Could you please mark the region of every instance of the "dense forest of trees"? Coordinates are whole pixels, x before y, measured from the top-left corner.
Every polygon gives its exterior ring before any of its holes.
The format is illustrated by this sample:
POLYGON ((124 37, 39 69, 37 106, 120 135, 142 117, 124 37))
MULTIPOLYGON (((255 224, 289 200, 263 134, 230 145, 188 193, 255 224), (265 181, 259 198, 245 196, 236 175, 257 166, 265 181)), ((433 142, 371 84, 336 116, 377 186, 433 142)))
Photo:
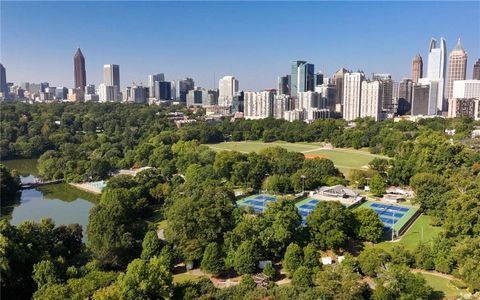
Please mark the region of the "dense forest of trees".
MULTIPOLYGON (((0 260, 2 296, 10 298, 63 299, 276 299, 422 299, 437 297, 421 275, 409 272, 412 267, 452 274, 461 279, 473 291, 480 291, 480 157, 480 153, 459 142, 468 136, 475 123, 469 119, 435 119, 418 122, 375 122, 369 119, 358 120, 355 127, 348 127, 343 120, 318 120, 311 124, 268 119, 264 120, 206 123, 197 115, 184 111, 199 122, 178 129, 168 120, 167 113, 178 108, 109 104, 1 105, 1 158, 39 158, 39 174, 46 179, 64 178, 73 181, 108 178, 112 170, 137 166, 152 166, 134 177, 122 175, 110 178, 98 204, 90 212, 87 244, 82 244, 82 231, 78 225, 56 226, 48 219, 39 223, 27 222, 14 227, 4 220, 0 224, 0 260), (421 244, 412 252, 399 245, 387 252, 373 246, 367 246, 354 256, 348 253, 351 246, 378 242, 383 233, 383 224, 372 210, 350 210, 336 202, 320 202, 303 227, 292 198, 282 197, 260 215, 235 206, 234 187, 261 189, 283 194, 302 190, 302 175, 306 176, 305 189, 339 183, 362 187, 369 177, 380 194, 387 184, 410 185, 416 193, 415 201, 443 230, 432 244, 421 244), (268 148, 258 153, 243 154, 235 151, 214 152, 201 143, 248 139, 300 141, 327 141, 338 147, 369 147, 371 152, 389 155, 391 159, 374 159, 367 170, 353 170, 345 177, 329 159, 305 159, 303 155, 277 147, 268 148), (208 279, 178 283, 172 280, 175 263, 188 262, 213 275, 234 274, 243 275, 241 285, 217 290, 208 279), (328 250, 344 253, 346 258, 340 265, 324 266, 319 262, 321 252, 328 250), (273 261, 263 271, 269 280, 268 289, 258 289, 251 276, 259 271, 258 260, 273 261), (154 211, 167 221, 166 241, 158 240, 155 225, 149 221, 154 211), (280 265, 292 280, 292 286, 276 286, 280 265), (457 134, 452 140, 442 132, 447 128, 457 128, 457 134), (373 290, 360 279, 370 276, 378 287, 373 290)), ((2 166, 2 202, 4 178, 16 182, 14 174, 2 166)))

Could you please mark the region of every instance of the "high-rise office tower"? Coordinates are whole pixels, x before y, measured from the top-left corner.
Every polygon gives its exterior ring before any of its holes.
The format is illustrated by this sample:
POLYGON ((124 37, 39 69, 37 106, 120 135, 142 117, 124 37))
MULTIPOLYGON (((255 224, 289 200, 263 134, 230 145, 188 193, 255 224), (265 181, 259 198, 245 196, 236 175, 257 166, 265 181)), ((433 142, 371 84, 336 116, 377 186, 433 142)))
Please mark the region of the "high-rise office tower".
POLYGON ((268 90, 260 92, 244 92, 244 105, 245 103, 244 115, 246 119, 261 119, 271 117, 273 117, 274 113, 274 105, 276 97, 274 90, 268 90))
POLYGON ((108 86, 116 86, 120 87, 120 76, 119 65, 113 64, 107 64, 105 65, 104 66, 104 84, 108 86))
POLYGON ((175 94, 171 96, 175 96, 174 99, 181 102, 186 102, 186 98, 189 91, 194 89, 195 85, 194 80, 191 78, 186 78, 183 80, 179 80, 174 82, 174 86, 175 94))
POLYGON ((173 99, 172 98, 171 90, 171 82, 165 81, 155 81, 154 94, 156 99, 159 100, 164 100, 164 101, 173 99))
POLYGON ((413 86, 412 100, 411 111, 411 115, 415 116, 416 115, 429 115, 430 109, 429 107, 430 103, 430 96, 429 94, 431 90, 431 88, 428 84, 424 85, 421 84, 417 84, 413 86))
POLYGON ((378 80, 369 82, 364 80, 361 84, 361 98, 360 113, 360 117, 372 117, 377 121, 382 119, 382 101, 383 93, 382 91, 384 87, 383 82, 378 80))
POLYGON ((291 67, 290 90, 291 96, 296 97, 298 92, 314 91, 314 65, 308 63, 304 61, 293 61, 291 67))
POLYGON ((0 65, 0 93, 2 93, 3 100, 4 99, 8 99, 9 97, 9 89, 7 84, 6 75, 6 71, 5 67, 1 64, 0 65))
MULTIPOLYGON (((431 90, 430 93, 431 101, 434 101, 436 97, 436 108, 437 112, 447 111, 447 103, 445 99, 445 91, 446 63, 446 44, 445 39, 441 38, 439 43, 434 39, 431 40, 429 49, 428 60, 427 74, 428 82, 435 83, 430 85, 431 90)), ((432 114, 433 110, 429 112, 432 114)))
POLYGON ((314 79, 314 86, 319 86, 323 84, 324 82, 324 74, 321 72, 317 72, 316 74, 315 72, 314 79))
POLYGON ((290 75, 285 75, 287 76, 279 76, 278 79, 278 83, 277 94, 280 95, 289 95, 290 93, 290 82, 289 84, 290 79, 290 75))
POLYGON ((234 95, 239 91, 239 82, 235 77, 231 76, 225 76, 219 80, 219 92, 218 105, 221 106, 231 106, 233 99, 234 95))
POLYGON ((480 80, 480 57, 476 62, 473 67, 473 74, 472 79, 476 80, 480 80))
POLYGON ((86 82, 86 74, 85 63, 85 59, 82 52, 81 52, 80 48, 78 48, 74 56, 74 82, 75 86, 74 87, 83 91, 85 90, 86 82))
POLYGON ((414 83, 418 83, 419 78, 422 78, 423 76, 423 61, 421 56, 419 55, 421 54, 417 54, 413 60, 412 65, 412 80, 414 83))
POLYGON ((152 98, 156 98, 156 95, 154 94, 155 86, 155 82, 158 81, 165 81, 165 77, 163 73, 158 73, 160 74, 156 74, 148 75, 148 81, 149 97, 152 98))
POLYGON ((382 88, 380 89, 381 105, 381 109, 387 112, 392 113, 394 112, 393 93, 394 83, 392 79, 390 74, 386 74, 374 73, 372 77, 372 80, 380 81, 382 88))
POLYGON ((49 86, 49 83, 47 82, 41 82, 40 85, 40 92, 45 92, 46 88, 50 87, 49 86))
MULTIPOLYGON (((333 77, 334 83, 336 85, 337 91, 337 95, 336 104, 342 105, 343 103, 343 88, 344 76, 348 71, 344 68, 342 68, 336 72, 333 77)), ((339 112, 341 112, 341 108, 340 110, 336 110, 339 112)))
POLYGON ((399 86, 398 101, 397 113, 400 115, 403 115, 410 111, 411 107, 412 99, 413 85, 413 81, 410 79, 404 79, 400 82, 399 86))
POLYGON ((447 99, 451 99, 453 92, 453 85, 454 81, 461 80, 465 80, 466 78, 467 54, 461 44, 460 39, 458 41, 455 47, 449 55, 448 66, 448 70, 447 93, 447 99))
MULTIPOLYGON (((104 85, 108 87, 113 87, 114 90, 113 95, 116 97, 120 97, 120 76, 119 65, 113 64, 108 64, 104 65, 104 85)), ((115 100, 107 100, 110 101, 121 101, 121 99, 117 98, 113 99, 115 100)), ((110 93, 106 93, 107 95, 111 95, 110 93)), ((110 88, 107 89, 110 91, 110 88)))
POLYGON ((355 72, 353 73, 345 73, 343 80, 343 118, 348 121, 354 120, 360 116, 361 96, 361 86, 362 82, 365 78, 364 74, 360 72, 355 72))

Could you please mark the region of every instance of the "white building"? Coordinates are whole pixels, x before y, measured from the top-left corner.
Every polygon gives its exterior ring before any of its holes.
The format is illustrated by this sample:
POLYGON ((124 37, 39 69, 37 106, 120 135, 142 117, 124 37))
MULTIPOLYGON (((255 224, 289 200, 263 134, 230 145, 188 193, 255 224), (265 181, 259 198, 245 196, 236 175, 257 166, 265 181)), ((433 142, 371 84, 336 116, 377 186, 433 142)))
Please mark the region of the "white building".
POLYGON ((284 117, 285 111, 288 111, 292 109, 292 100, 291 96, 283 94, 279 95, 277 95, 275 102, 274 100, 273 117, 276 119, 283 119, 284 117))
POLYGON ((476 98, 480 99, 480 80, 457 80, 459 81, 454 81, 453 86, 453 90, 452 97, 455 98, 476 98))
POLYGON ((264 91, 260 92, 244 92, 244 115, 246 119, 261 119, 271 117, 273 117, 274 108, 274 104, 276 97, 276 93, 273 91, 264 91))
POLYGON ((295 105, 295 109, 301 109, 310 110, 314 108, 319 108, 320 94, 316 92, 308 91, 304 92, 298 92, 297 95, 297 100, 295 105))
POLYGON ((362 82, 365 78, 364 74, 360 72, 356 72, 352 73, 345 73, 343 83, 343 118, 348 121, 352 121, 359 117, 360 117, 361 95, 361 86, 362 82))
POLYGON ((235 94, 239 91, 239 82, 235 77, 231 76, 225 76, 219 80, 219 92, 218 105, 221 106, 231 106, 232 104, 233 98, 235 94))
POLYGON ((115 102, 120 100, 120 94, 118 88, 119 87, 106 85, 103 83, 99 85, 98 95, 99 93, 99 101, 102 102, 115 102))
POLYGON ((156 98, 154 93, 155 89, 155 83, 156 81, 161 82, 165 81, 165 77, 163 73, 160 73, 156 74, 148 75, 148 82, 149 94, 149 98, 155 98, 156 100, 160 100, 156 98))
POLYGON ((367 81, 363 81, 361 87, 361 100, 360 117, 364 118, 365 117, 373 117, 376 121, 381 120, 382 110, 382 88, 383 86, 380 81, 373 81, 369 82, 367 81))

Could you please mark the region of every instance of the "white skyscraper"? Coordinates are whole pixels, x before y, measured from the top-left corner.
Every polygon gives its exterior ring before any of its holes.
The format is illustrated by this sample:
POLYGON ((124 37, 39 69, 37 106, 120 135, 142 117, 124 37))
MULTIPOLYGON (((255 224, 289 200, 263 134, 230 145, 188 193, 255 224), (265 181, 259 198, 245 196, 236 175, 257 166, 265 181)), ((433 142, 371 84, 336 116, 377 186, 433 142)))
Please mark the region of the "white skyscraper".
POLYGON ((219 80, 219 92, 218 105, 221 106, 231 106, 235 93, 239 91, 239 82, 235 77, 231 76, 225 76, 219 80))
POLYGON ((244 104, 245 106, 244 111, 244 115, 246 119, 261 119, 271 117, 273 117, 274 113, 274 105, 276 98, 276 93, 273 91, 264 91, 260 92, 244 92, 244 104))
POLYGON ((343 118, 348 121, 354 120, 360 116, 361 96, 361 84, 365 77, 363 73, 359 72, 353 73, 345 73, 343 83, 343 118))
POLYGON ((360 117, 364 118, 365 117, 373 117, 376 121, 381 120, 382 106, 382 92, 383 86, 380 81, 375 81, 369 82, 364 80, 361 85, 361 100, 360 117))
POLYGON ((114 86, 106 85, 102 83, 102 84, 99 85, 98 95, 99 93, 99 101, 102 102, 111 102, 120 101, 120 95, 118 89, 114 86))
POLYGON ((301 109, 310 110, 314 108, 318 108, 319 106, 320 97, 321 95, 316 92, 309 91, 305 92, 298 92, 297 95, 297 99, 295 108, 297 109, 301 109))
MULTIPOLYGON (((120 76, 119 65, 113 64, 108 64, 104 65, 104 80, 103 84, 107 87, 113 87, 114 91, 113 93, 114 97, 117 97, 113 100, 106 100, 109 101, 120 101, 121 99, 119 98, 120 94, 120 76)), ((102 91, 106 91, 105 87, 102 91)), ((100 102, 102 98, 100 95, 100 102)), ((109 91, 112 88, 108 88, 109 91)), ((106 94, 110 95, 110 92, 106 94)))
POLYGON ((155 98, 154 92, 155 88, 155 83, 156 81, 161 82, 165 81, 165 77, 163 73, 160 73, 156 74, 148 75, 148 79, 149 97, 151 98, 155 98))
POLYGON ((421 83, 431 82, 435 83, 430 85, 430 95, 431 101, 436 101, 436 111, 446 111, 445 88, 446 66, 446 42, 442 37, 439 44, 435 39, 431 40, 430 44, 428 57, 427 76, 428 82, 424 78, 421 83))

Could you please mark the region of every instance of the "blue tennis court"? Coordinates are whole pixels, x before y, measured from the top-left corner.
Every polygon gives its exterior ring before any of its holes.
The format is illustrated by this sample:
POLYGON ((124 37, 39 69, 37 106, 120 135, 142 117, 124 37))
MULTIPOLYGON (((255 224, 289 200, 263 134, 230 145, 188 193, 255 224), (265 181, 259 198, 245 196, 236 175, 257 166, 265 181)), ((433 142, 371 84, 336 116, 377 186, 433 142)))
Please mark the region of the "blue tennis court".
POLYGON ((299 214, 302 218, 302 225, 306 226, 306 220, 307 216, 311 214, 313 210, 317 207, 317 205, 321 200, 313 198, 308 198, 303 200, 296 204, 297 209, 299 214))
POLYGON ((253 195, 237 201, 237 207, 248 207, 252 208, 254 212, 258 213, 262 213, 267 209, 268 203, 271 203, 276 201, 276 196, 271 195, 259 194, 257 195, 253 195))
POLYGON ((373 202, 374 201, 366 201, 359 207, 372 209, 380 218, 386 230, 391 230, 391 228, 398 230, 404 226, 408 221, 416 212, 419 208, 402 206, 394 204, 373 202))

